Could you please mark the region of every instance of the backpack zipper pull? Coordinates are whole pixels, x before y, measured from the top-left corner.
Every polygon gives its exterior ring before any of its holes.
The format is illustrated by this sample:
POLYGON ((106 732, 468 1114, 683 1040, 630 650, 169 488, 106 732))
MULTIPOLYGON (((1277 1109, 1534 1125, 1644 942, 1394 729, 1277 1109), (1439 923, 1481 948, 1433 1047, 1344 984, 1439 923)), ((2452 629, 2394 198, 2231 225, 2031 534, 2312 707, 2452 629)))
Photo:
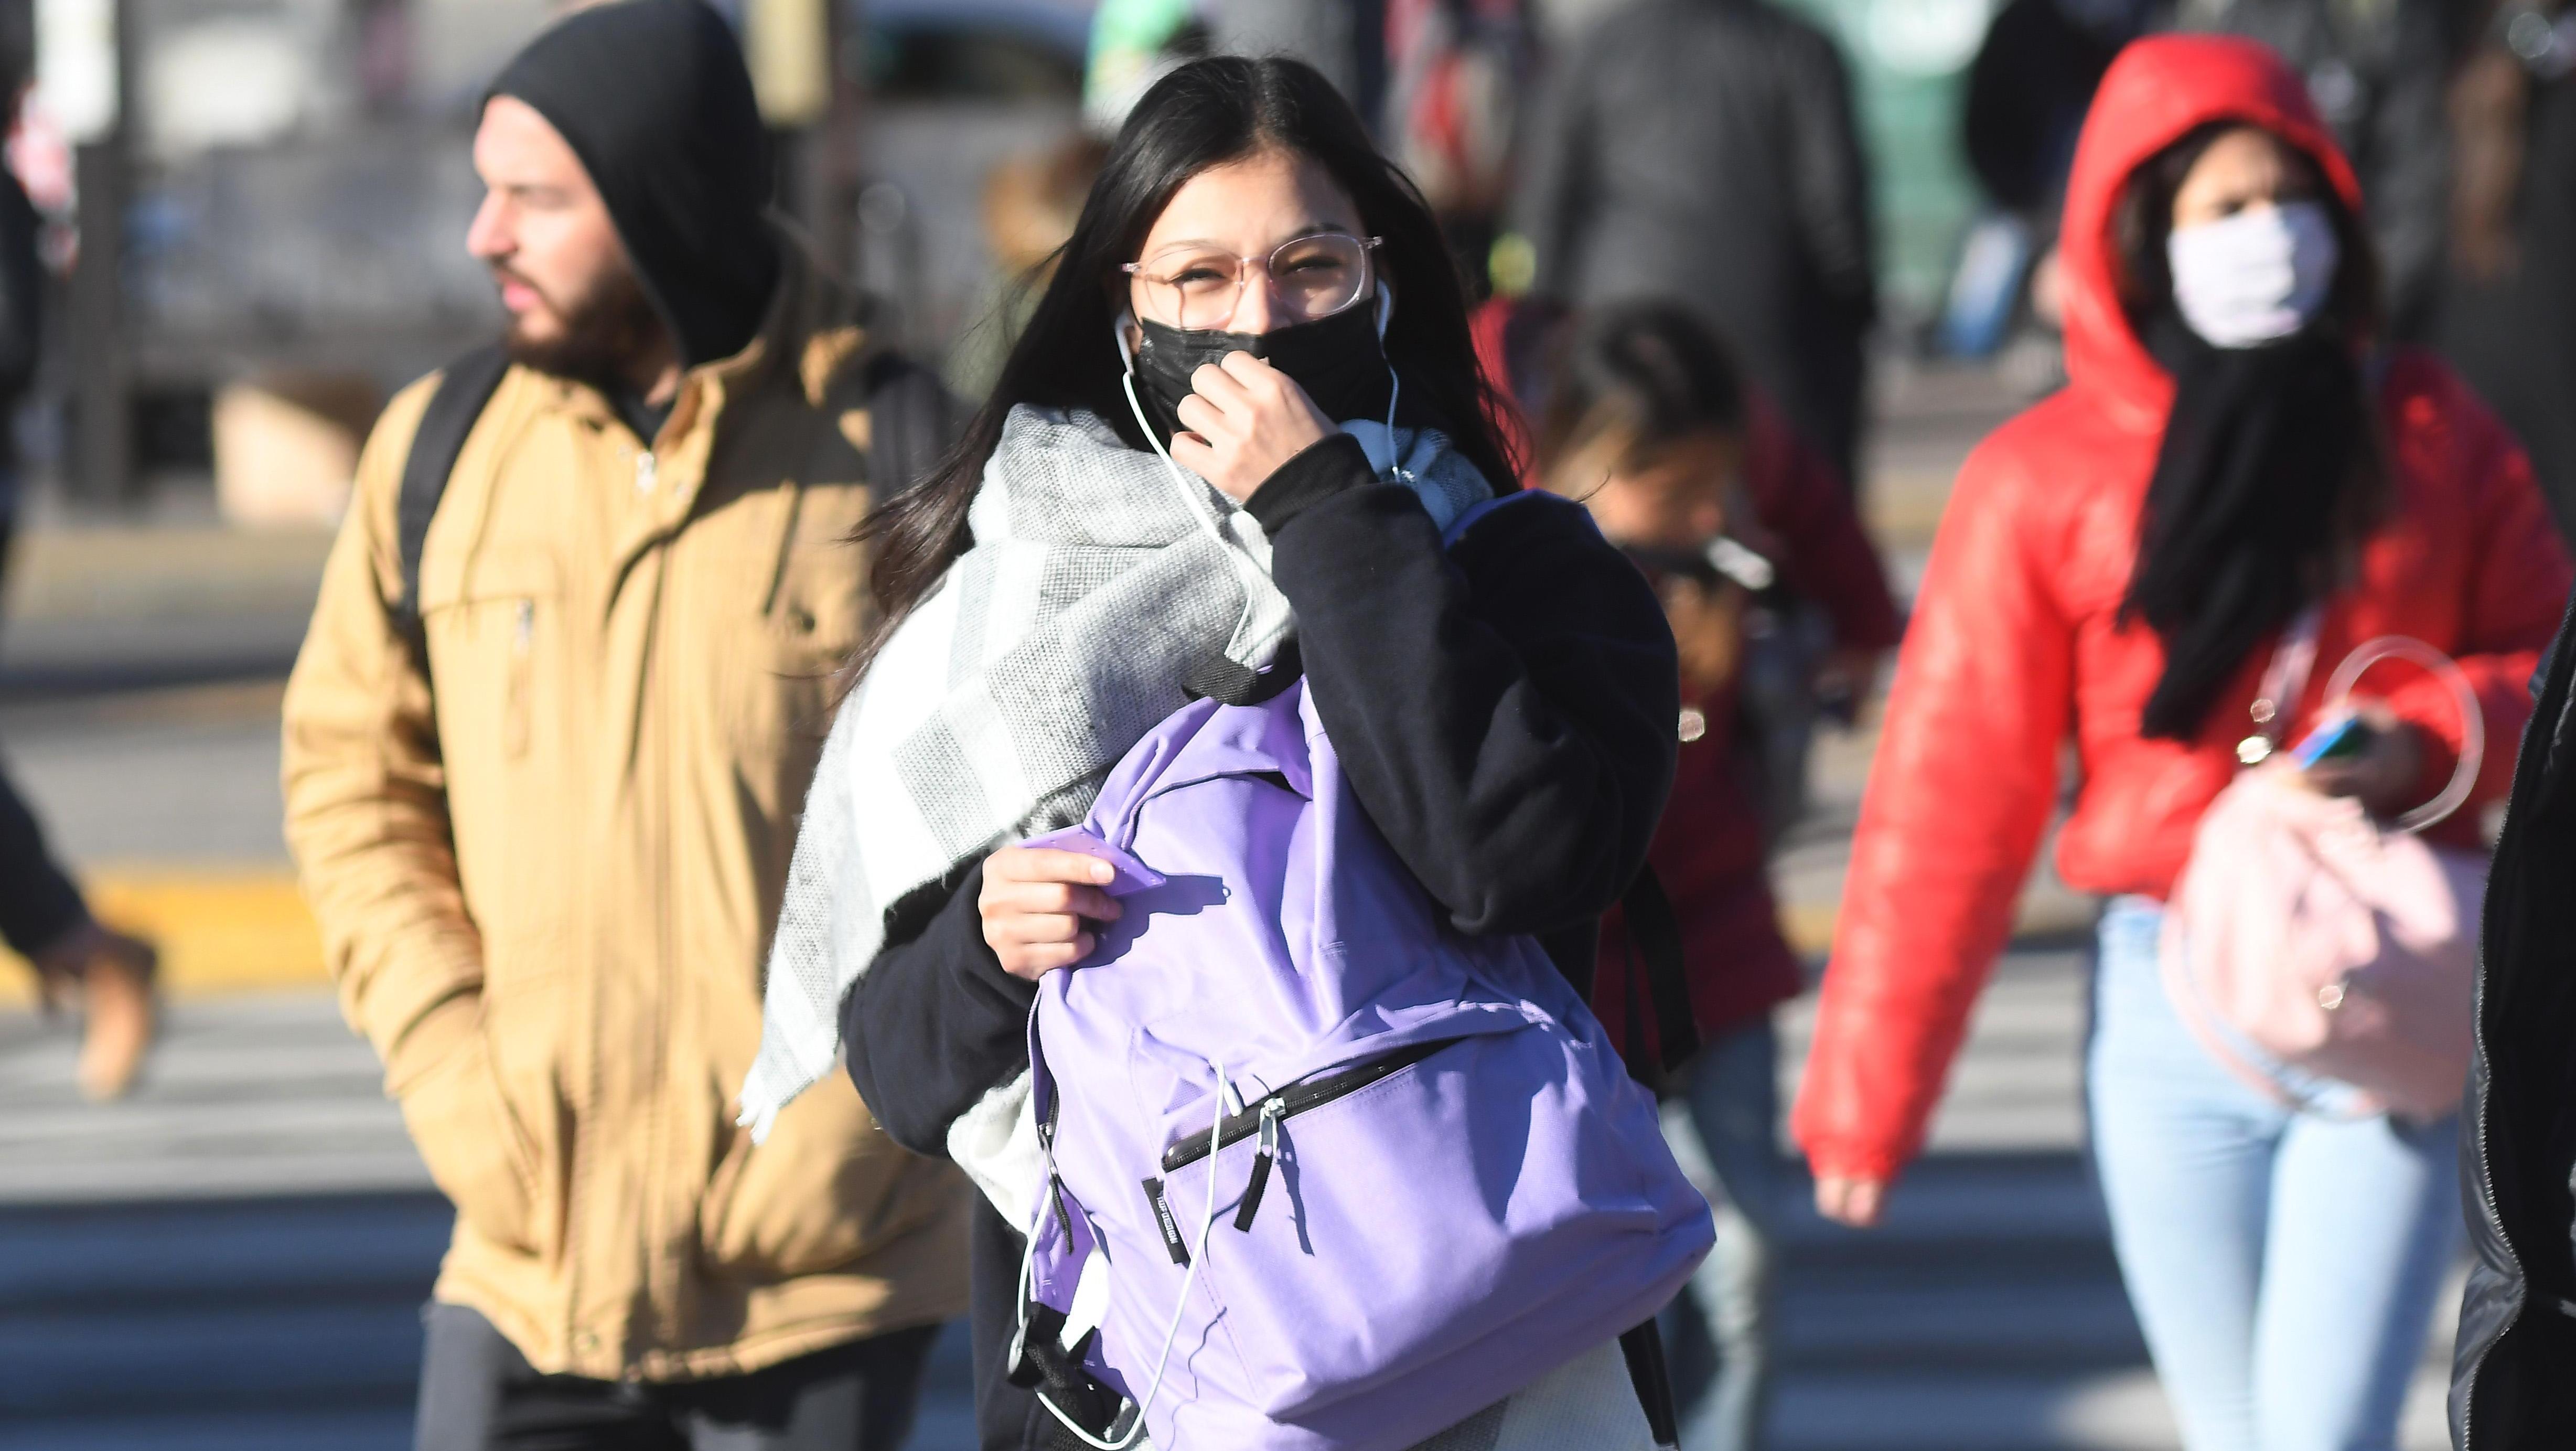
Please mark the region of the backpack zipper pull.
POLYGON ((1274 1096, 1261 1104, 1258 1143, 1249 1178, 1233 1225, 1240 1232, 1249 1232, 1277 1155, 1279 1121, 1285 1109, 1284 1100, 1274 1096))

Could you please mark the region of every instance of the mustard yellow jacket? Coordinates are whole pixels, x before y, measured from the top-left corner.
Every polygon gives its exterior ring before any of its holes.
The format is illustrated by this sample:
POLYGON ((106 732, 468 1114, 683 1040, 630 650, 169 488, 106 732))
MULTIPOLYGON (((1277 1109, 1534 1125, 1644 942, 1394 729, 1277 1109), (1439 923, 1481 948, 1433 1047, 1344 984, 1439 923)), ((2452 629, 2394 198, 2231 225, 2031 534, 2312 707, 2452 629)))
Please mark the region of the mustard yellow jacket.
POLYGON ((734 358, 692 369, 649 451, 595 390, 513 367, 468 437, 426 541, 420 577, 426 665, 396 620, 398 476, 436 380, 404 390, 375 427, 284 706, 286 826, 349 1022, 373 1042, 430 1173, 459 1211, 435 1295, 485 1314, 541 1371, 658 1380, 743 1372, 833 1344, 952 1316, 964 1305, 964 1181, 950 1167, 910 1156, 879 1131, 840 1074, 797 1099, 758 1149, 733 1125, 735 1096, 760 1037, 762 967, 801 806, 833 704, 829 677, 863 628, 865 563, 844 541, 868 504, 862 337, 844 295, 797 260, 759 337, 734 358))

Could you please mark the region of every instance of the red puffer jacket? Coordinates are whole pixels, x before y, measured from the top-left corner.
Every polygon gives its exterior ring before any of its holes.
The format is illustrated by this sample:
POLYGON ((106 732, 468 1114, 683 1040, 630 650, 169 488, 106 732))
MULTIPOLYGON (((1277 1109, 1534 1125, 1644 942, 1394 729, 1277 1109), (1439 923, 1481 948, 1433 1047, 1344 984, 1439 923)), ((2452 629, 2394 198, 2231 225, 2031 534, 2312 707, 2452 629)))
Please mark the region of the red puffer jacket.
MULTIPOLYGON (((2304 149, 2348 203, 2358 206, 2356 183, 2294 73, 2258 44, 2218 38, 2162 37, 2133 44, 2106 74, 2077 148, 2061 237, 2070 386, 2008 423, 1975 450, 1958 476, 1907 636, 1861 817, 1814 1041, 1791 1127, 1819 1174, 1891 1178, 1918 1149, 1973 1002, 2007 939, 2015 900, 2056 802, 2061 748, 2073 739, 2079 788, 2057 852, 2060 875, 2081 891, 2166 895, 2184 863, 2198 819, 2237 769, 2232 750, 2270 651, 2256 650, 2193 744, 2142 738, 2140 712, 2164 665, 2155 635, 2114 619, 2135 562, 2139 516, 2173 389, 2129 327, 2115 294, 2110 222, 2115 200, 2134 169, 2205 121, 2241 118, 2304 149)), ((2438 361, 2401 352, 2374 370, 2394 486, 2389 519, 2364 543, 2356 582, 2328 602, 2319 660, 2334 663, 2360 641, 2388 632, 2420 637, 2458 657, 2483 699, 2491 742, 2514 742, 2530 710, 2526 685, 2570 585, 2569 567, 2517 444, 2438 361)), ((2456 743, 2461 729, 2444 686, 2426 676, 2387 666, 2369 682, 2436 742, 2456 743)), ((2511 749, 2499 744, 2455 830, 2473 834, 2478 805, 2501 794, 2512 773, 2511 749)), ((2295 738, 2324 687, 2319 669, 2289 728, 2295 738)), ((2454 761, 2431 749, 2427 795, 2454 761)))

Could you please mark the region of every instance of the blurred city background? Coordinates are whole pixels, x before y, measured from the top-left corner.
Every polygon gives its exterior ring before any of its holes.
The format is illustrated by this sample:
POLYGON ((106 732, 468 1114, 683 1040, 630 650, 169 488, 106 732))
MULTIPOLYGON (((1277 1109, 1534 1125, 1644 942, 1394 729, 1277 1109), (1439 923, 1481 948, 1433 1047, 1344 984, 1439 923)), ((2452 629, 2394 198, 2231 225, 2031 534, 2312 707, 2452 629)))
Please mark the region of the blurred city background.
MULTIPOLYGON (((105 918, 160 942, 169 1037, 131 1098, 92 1106, 72 1090, 76 1030, 37 1013, 31 973, 0 969, 0 1448, 397 1448, 407 1443, 424 1301, 448 1225, 365 1044, 342 1027, 280 837, 278 705, 366 424, 389 392, 491 333, 501 315, 461 240, 480 193, 466 148, 485 82, 557 8, 543 0, 6 0, 0 37, 33 59, 34 83, 6 152, 43 218, 50 305, 40 378, 14 418, 24 468, 0 630, 0 750, 105 918)), ((2089 904, 2039 882, 1924 1161, 1877 1235, 1832 1230, 1802 1209, 1794 1234, 1775 1444, 1787 1451, 2172 1447, 2173 1432, 2119 1284, 2081 1148, 2078 1061, 2089 904)), ((1051 248, 1050 189, 1120 56, 1086 0, 741 0, 731 6, 778 138, 786 209, 885 306, 880 322, 972 395, 998 355, 1010 277, 1051 248)), ((1792 0, 1836 39, 1851 70, 1872 177, 1880 300, 1859 493, 1901 587, 1917 576, 1955 468, 1977 437, 2055 380, 2053 349, 2022 298, 2034 251, 2025 202, 1980 185, 1962 135, 1969 79, 2001 0, 1792 0)), ((1379 116, 1408 82, 1402 57, 1371 41, 1393 9, 1505 25, 1507 62, 1464 71, 1506 139, 1515 97, 1613 0, 1313 5, 1200 6, 1251 31, 1294 10, 1337 13, 1348 47, 1338 73, 1379 116)), ((1777 868, 1794 941, 1823 951, 1873 736, 1864 725, 1820 745, 1811 809, 1777 868)), ((1448 192, 1470 273, 1512 286, 1510 244, 1471 175, 1448 192)), ((966 1359, 950 1331, 915 1445, 932 1451, 969 1445, 966 1359)), ((2442 1445, 2437 1380, 2452 1330, 2444 1312, 2408 1410, 2408 1447, 2442 1445)), ((1804 1018, 1791 1015, 1782 1091, 1795 1083, 1804 1018)))

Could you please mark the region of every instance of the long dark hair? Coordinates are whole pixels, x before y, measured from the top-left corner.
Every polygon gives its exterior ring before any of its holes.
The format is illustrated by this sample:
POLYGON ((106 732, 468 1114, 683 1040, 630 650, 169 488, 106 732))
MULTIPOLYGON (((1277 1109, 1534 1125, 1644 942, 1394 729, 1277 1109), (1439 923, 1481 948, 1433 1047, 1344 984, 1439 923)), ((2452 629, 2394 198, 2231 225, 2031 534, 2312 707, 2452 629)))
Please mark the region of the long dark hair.
POLYGON ((2140 516, 2138 556, 2118 614, 2121 621, 2144 620, 2164 644, 2165 666, 2141 713, 2143 735, 2193 741, 2254 650, 2336 586, 2386 497, 2384 449, 2360 361, 2380 323, 2379 269, 2369 233, 2311 160, 2292 147, 2338 237, 2338 267, 2318 315, 2293 336, 2251 347, 2215 348, 2190 329, 2175 306, 2167 250, 2174 199, 2190 171, 2218 137, 2246 123, 2227 121, 2197 127, 2134 172, 2112 216, 2123 306, 2147 349, 2173 376, 2176 391, 2140 516))
POLYGON ((967 510, 1011 408, 1024 404, 1089 410, 1109 422, 1132 448, 1147 447, 1129 415, 1120 384, 1123 368, 1111 331, 1124 308, 1122 264, 1135 259, 1154 222, 1182 185, 1205 170, 1275 147, 1314 160, 1356 201, 1365 230, 1386 240, 1374 255, 1397 299, 1383 344, 1401 379, 1402 421, 1436 427, 1497 487, 1508 487, 1516 473, 1489 420, 1502 404, 1477 367, 1468 325, 1465 287, 1438 225, 1416 185, 1376 150, 1356 112, 1318 71, 1292 58, 1207 57, 1184 64, 1151 88, 1133 109, 1105 159, 1070 237, 1048 263, 1052 273, 986 402, 968 424, 959 443, 923 481, 876 511, 859 531, 876 549, 871 588, 879 621, 852 666, 862 670, 878 644, 930 590, 967 543, 967 510))

